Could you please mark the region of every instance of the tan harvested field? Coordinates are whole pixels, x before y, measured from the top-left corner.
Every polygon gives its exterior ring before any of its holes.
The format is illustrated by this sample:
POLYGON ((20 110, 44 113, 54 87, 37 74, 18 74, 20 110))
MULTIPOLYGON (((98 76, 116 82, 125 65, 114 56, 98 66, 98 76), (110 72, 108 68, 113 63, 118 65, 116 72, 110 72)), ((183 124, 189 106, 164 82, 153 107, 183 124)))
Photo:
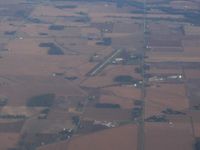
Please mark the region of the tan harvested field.
MULTIPOLYGON (((151 46, 151 51, 162 52, 182 52, 183 50, 183 48, 182 47, 170 46, 172 47, 168 46, 169 47, 161 46, 151 46)), ((157 42, 159 42, 158 40, 157 42)))
POLYGON ((109 85, 110 85, 114 84, 113 79, 114 78, 109 77, 109 78, 106 76, 94 76, 96 77, 91 77, 88 79, 84 80, 81 84, 81 86, 86 87, 94 88, 105 87, 109 85))
POLYGON ((153 48, 160 48, 164 47, 165 48, 170 48, 168 49, 173 48, 179 48, 180 50, 181 46, 181 42, 178 38, 178 40, 171 39, 173 40, 168 39, 164 39, 161 37, 158 39, 154 39, 152 38, 149 42, 149 46, 153 48))
POLYGON ((1 91, 1 95, 8 97, 8 104, 14 106, 21 106, 26 105, 27 100, 33 96, 40 95, 46 93, 54 93, 58 96, 66 96, 64 97, 71 96, 80 96, 85 95, 85 92, 75 85, 73 85, 70 82, 63 79, 58 79, 60 78, 55 79, 52 77, 42 77, 42 76, 34 78, 32 77, 23 76, 23 80, 21 79, 16 79, 20 77, 10 78, 12 79, 8 78, 8 82, 6 86, 0 87, 1 91))
MULTIPOLYGON (((122 13, 106 13, 102 12, 104 13, 93 13, 89 16, 93 19, 96 19, 107 18, 111 17, 116 18, 114 17, 129 18, 134 17, 139 18, 137 17, 142 18, 143 16, 143 14, 138 14, 122 13)), ((178 19, 183 18, 183 16, 182 15, 178 15, 162 14, 147 14, 147 18, 152 18, 157 19, 155 18, 160 18, 167 19, 165 18, 178 19)))
POLYGON ((108 87, 103 89, 105 93, 105 94, 101 96, 99 102, 104 103, 111 103, 118 104, 124 109, 129 109, 133 108, 133 105, 135 100, 139 100, 141 96, 141 91, 138 89, 132 86, 116 86, 112 87, 108 87))
POLYGON ((118 104, 122 107, 120 108, 127 109, 131 109, 133 106, 133 100, 117 96, 113 95, 102 95, 100 98, 99 102, 102 103, 107 103, 118 104))
POLYGON ((8 150, 10 148, 14 148, 17 144, 18 140, 19 142, 20 136, 20 135, 16 133, 0 133, 0 142, 1 140, 0 149, 3 150, 8 150))
POLYGON ((108 66, 108 67, 104 69, 100 75, 101 76, 105 76, 103 75, 108 76, 110 76, 115 77, 115 76, 123 74, 124 75, 129 75, 133 76, 133 78, 137 79, 141 79, 141 76, 137 73, 135 72, 135 68, 139 66, 135 65, 129 65, 125 66, 123 65, 116 65, 118 66, 113 65, 112 66, 108 66))
POLYGON ((16 56, 24 55, 25 58, 27 53, 27 55, 34 55, 39 56, 47 54, 47 50, 43 48, 40 48, 39 45, 40 44, 39 40, 25 39, 19 40, 21 39, 15 39, 17 40, 13 40, 8 43, 6 47, 12 55, 18 55, 16 56))
POLYGON ((65 142, 61 142, 57 144, 53 144, 48 146, 44 146, 40 148, 37 149, 39 150, 49 150, 53 149, 66 150, 66 149, 71 150, 83 149, 92 150, 103 150, 101 149, 108 150, 112 149, 119 150, 125 149, 128 150, 136 150, 137 148, 137 126, 135 125, 128 125, 117 128, 109 129, 102 131, 90 134, 80 137, 73 137, 69 143, 65 142))
POLYGON ((196 111, 190 113, 190 114, 192 117, 192 123, 194 130, 194 136, 196 137, 200 137, 200 118, 199 117, 200 113, 198 111, 194 112, 196 111))
POLYGON ((23 106, 15 107, 9 106, 5 106, 5 108, 4 106, 0 112, 1 115, 5 114, 6 115, 24 115, 28 117, 32 116, 40 112, 43 108, 38 108, 40 107, 34 108, 30 108, 23 106))
POLYGON ((36 145, 36 150, 140 150, 144 144, 145 150, 193 150, 195 137, 200 137, 199 103, 199 88, 198 83, 200 78, 199 63, 200 32, 198 15, 200 3, 196 0, 191 1, 183 0, 147 0, 147 12, 145 17, 143 7, 144 0, 124 1, 101 2, 97 1, 60 1, 54 0, 44 1, 16 0, 17 2, 9 0, 0 0, 0 105, 0 150, 12 150, 8 148, 25 149, 35 149, 31 146, 36 145), (55 94, 55 99, 49 107, 43 96, 39 101, 42 105, 31 106, 27 103, 31 98, 45 94, 55 94), (162 123, 157 120, 150 123, 146 118, 160 114, 165 115, 167 121, 162 123), (180 115, 166 115, 162 111, 168 109, 187 113, 180 115), (167 82, 150 82, 150 76, 163 77, 167 82), (114 79, 123 75, 127 77, 118 82, 114 79), (109 128, 105 122, 116 125, 116 128, 109 128), (30 145, 22 136, 32 138, 30 145), (100 66, 97 74, 89 74, 100 66), (167 77, 181 75, 181 79, 167 77), (124 52, 114 55, 120 48, 124 52), (143 88, 142 81, 146 81, 143 88), (68 133, 71 129, 74 133, 68 133), (140 139, 144 136, 145 140, 140 139), (98 125, 94 123, 99 121, 98 125), (195 17, 195 19, 187 16, 195 17))
POLYGON ((197 47, 184 47, 184 53, 188 54, 191 53, 195 55, 199 55, 200 53, 199 48, 197 47))
POLYGON ((125 49, 130 50, 128 51, 132 51, 134 46, 134 49, 138 50, 141 49, 141 45, 140 43, 142 40, 142 36, 140 35, 137 36, 133 35, 128 35, 130 36, 122 37, 114 37, 113 40, 112 46, 115 48, 119 47, 125 49))
POLYGON ((162 74, 167 74, 165 75, 170 74, 182 74, 182 70, 177 68, 178 69, 165 69, 159 68, 152 66, 148 72, 148 73, 153 74, 159 74, 157 75, 162 74))
POLYGON ((189 108, 189 102, 187 97, 186 94, 185 88, 183 84, 159 84, 157 85, 152 86, 148 88, 147 89, 146 97, 145 114, 146 118, 151 116, 153 115, 157 115, 161 113, 161 111, 165 110, 166 108, 170 108, 174 110, 184 111, 189 108))
MULTIPOLYGON (((194 48, 198 48, 200 45, 200 38, 196 37, 198 38, 192 37, 190 37, 182 41, 183 45, 183 46, 185 49, 194 48)), ((199 51, 198 49, 197 52, 199 51)))
POLYGON ((46 16, 50 17, 63 16, 67 17, 68 15, 68 17, 71 16, 69 17, 74 16, 79 16, 81 15, 74 13, 76 12, 71 11, 71 10, 67 12, 63 10, 61 10, 52 6, 39 6, 35 8, 31 15, 32 16, 36 17, 39 16, 46 16))
POLYGON ((189 25, 185 26, 184 25, 184 30, 186 35, 189 36, 196 36, 194 35, 199 36, 200 32, 200 27, 196 26, 189 25))
POLYGON ((103 150, 108 150, 112 149, 119 150, 124 149, 129 150, 136 150, 137 148, 137 126, 133 125, 127 125, 129 126, 124 126, 117 128, 107 130, 97 133, 99 132, 90 135, 75 139, 70 142, 68 148, 70 150, 76 150, 81 148, 91 150, 95 149, 100 150, 105 149, 103 150))
POLYGON ((23 36, 28 37, 39 37, 39 33, 47 33, 49 32, 48 27, 48 25, 46 24, 39 24, 29 23, 31 24, 27 24, 20 28, 19 31, 23 36))
POLYGON ((131 119, 131 110, 129 109, 115 109, 99 108, 92 108, 88 107, 85 111, 83 115, 83 117, 91 120, 109 121, 126 121, 131 119))
POLYGON ((141 93, 142 92, 138 89, 132 86, 118 86, 114 87, 109 87, 105 89, 110 93, 111 93, 116 96, 121 97, 127 99, 125 98, 135 100, 137 99, 140 99, 141 93))
POLYGON ((45 55, 47 56, 33 55, 25 54, 21 55, 10 53, 12 54, 6 55, 3 60, 2 58, 0 61, 1 62, 0 66, 1 70, 2 70, 1 75, 9 75, 15 76, 20 75, 24 76, 22 75, 49 76, 54 72, 63 72, 66 70, 75 68, 80 66, 83 64, 88 63, 88 60, 86 56, 69 55, 57 56, 51 56, 45 55), (75 61, 72 60, 77 60, 75 61))
POLYGON ((184 0, 183 1, 179 0, 175 1, 177 0, 173 1, 171 1, 170 4, 171 7, 176 9, 191 10, 198 10, 199 8, 199 7, 195 2, 184 0))
POLYGON ((140 24, 132 23, 128 23, 118 22, 120 23, 115 23, 113 28, 113 32, 116 33, 130 33, 128 34, 132 33, 133 34, 134 32, 134 35, 139 34, 141 35, 142 34, 141 32, 141 28, 140 24))
POLYGON ((167 150, 171 149, 172 150, 182 149, 183 150, 191 150, 193 149, 192 145, 194 141, 193 140, 192 134, 191 127, 189 123, 175 123, 172 125, 171 125, 168 123, 147 123, 145 126, 145 147, 149 149, 147 150, 153 150, 158 149, 167 150))
POLYGON ((199 79, 200 77, 200 69, 186 69, 185 71, 185 75, 187 79, 199 79))
POLYGON ((94 36, 96 38, 100 38, 100 30, 97 28, 93 27, 89 27, 85 26, 87 27, 82 27, 81 30, 81 35, 84 36, 94 36))
POLYGON ((26 0, 20 0, 13 2, 12 0, 8 0, 6 1, 0 1, 0 4, 16 4, 26 2, 26 0))
POLYGON ((60 119, 61 118, 45 119, 38 121, 38 119, 36 118, 31 118, 33 119, 29 119, 24 125, 21 131, 22 133, 35 134, 39 133, 50 134, 57 133, 61 131, 65 128, 69 129, 73 129, 74 127, 74 126, 69 118, 66 118, 69 120, 64 120, 64 118, 60 119))
POLYGON ((181 26, 176 24, 163 23, 161 22, 159 23, 151 22, 148 24, 148 28, 151 32, 151 37, 158 38, 158 40, 160 36, 161 36, 167 39, 175 39, 179 37, 179 39, 181 34, 182 36, 182 33, 180 29, 181 26), (173 35, 174 36, 169 36, 169 35, 173 35))
POLYGON ((191 53, 187 53, 185 54, 178 52, 170 52, 172 53, 166 52, 167 53, 159 52, 149 52, 147 53, 148 59, 147 57, 147 62, 200 62, 199 56, 194 53, 195 54, 191 53))
POLYGON ((81 85, 87 87, 95 87, 95 88, 111 86, 111 85, 115 84, 117 84, 113 81, 116 76, 121 75, 131 75, 133 78, 140 79, 142 78, 134 71, 136 67, 137 66, 129 66, 117 65, 119 66, 112 65, 114 66, 109 66, 106 68, 104 68, 104 70, 96 76, 88 78, 89 79, 84 80, 81 85))
POLYGON ((1 25, 0 28, 0 33, 2 34, 6 31, 13 31, 17 30, 17 26, 14 26, 10 25, 10 23, 5 22, 1 22, 0 25, 1 25))
MULTIPOLYGON (((67 53, 65 54, 78 55, 84 55, 89 56, 96 52, 97 53, 107 48, 108 50, 107 46, 106 48, 98 46, 97 44, 96 46, 96 40, 94 44, 89 41, 85 39, 82 39, 78 36, 74 36, 76 37, 68 36, 70 37, 62 38, 64 37, 58 38, 54 41, 59 45, 65 49, 63 50, 67 53)), ((111 50, 113 49, 111 48, 110 48, 111 50)), ((67 33, 66 35, 68 35, 67 33)))

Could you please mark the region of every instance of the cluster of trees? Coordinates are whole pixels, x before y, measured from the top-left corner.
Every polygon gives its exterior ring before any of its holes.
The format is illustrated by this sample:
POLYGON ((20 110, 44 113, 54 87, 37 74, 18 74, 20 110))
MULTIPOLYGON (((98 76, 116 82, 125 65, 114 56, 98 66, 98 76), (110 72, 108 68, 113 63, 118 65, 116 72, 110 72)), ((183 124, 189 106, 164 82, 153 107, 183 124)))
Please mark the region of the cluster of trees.
POLYGON ((1 116, 0 114, 0 118, 7 119, 26 119, 26 115, 16 115, 6 114, 2 114, 1 116))
POLYGON ((5 31, 4 34, 7 35, 15 35, 16 33, 16 31, 5 31))
POLYGON ((180 111, 177 111, 170 108, 168 108, 162 111, 162 113, 169 115, 185 115, 185 113, 180 111))
POLYGON ((51 109, 47 108, 43 110, 42 110, 38 117, 38 119, 46 119, 50 111, 50 110, 51 109))
POLYGON ((83 15, 79 17, 78 15, 74 21, 77 22, 84 22, 84 23, 92 21, 91 20, 91 18, 87 15, 83 15))
POLYGON ((135 68, 135 72, 141 74, 143 70, 146 71, 150 69, 150 66, 146 64, 143 65, 143 66, 135 68))
POLYGON ((25 133, 21 135, 21 137, 20 142, 19 140, 17 147, 13 150, 36 150, 39 146, 53 143, 59 140, 59 134, 55 133, 39 133, 31 134, 25 133))
POLYGON ((200 110, 200 104, 196 105, 192 107, 196 110, 200 110))
POLYGON ((63 55, 64 53, 61 48, 54 44, 54 43, 48 42, 50 43, 40 43, 39 46, 42 47, 49 48, 48 53, 50 55, 63 55))
POLYGON ((69 8, 70 9, 77 8, 77 6, 75 5, 59 5, 55 7, 59 9, 64 9, 69 8))
POLYGON ((74 133, 75 132, 71 129, 65 129, 59 132, 59 139, 62 140, 66 140, 72 137, 74 133))
POLYGON ((38 34, 44 36, 48 35, 48 33, 42 32, 41 32, 38 34))
POLYGON ((78 116, 73 116, 72 119, 73 124, 75 124, 77 126, 81 125, 80 124, 80 117, 78 116))
POLYGON ((146 121, 151 122, 166 122, 169 120, 165 117, 167 116, 161 115, 157 115, 159 116, 154 115, 152 116, 147 118, 146 121))
POLYGON ((102 41, 95 43, 98 45, 102 45, 107 46, 111 45, 112 41, 112 39, 107 37, 108 38, 103 38, 102 41))
POLYGON ((8 99, 6 98, 0 98, 0 106, 5 106, 7 103, 8 99))
POLYGON ((51 30, 64 30, 65 26, 61 25, 50 25, 48 29, 51 30))
POLYGON ((67 77, 66 75, 65 79, 73 81, 74 80, 78 79, 78 77, 74 76, 67 77))
POLYGON ((117 82, 121 84, 134 84, 139 82, 131 76, 129 75, 118 75, 120 76, 116 76, 114 79, 114 82, 117 82))
POLYGON ((125 51, 121 52, 121 57, 124 59, 123 64, 127 65, 134 64, 139 64, 140 60, 141 62, 142 56, 139 54, 135 54, 131 52, 130 52, 125 51))
POLYGON ((33 18, 29 17, 30 18, 26 18, 28 19, 26 20, 32 23, 42 23, 42 21, 41 20, 37 18, 33 18))
POLYGON ((134 107, 132 110, 132 118, 134 119, 140 117, 142 113, 142 107, 134 107))
POLYGON ((143 2, 135 1, 131 1, 127 2, 128 4, 129 5, 135 7, 139 9, 142 9, 143 11, 144 7, 144 3, 143 2))
POLYGON ((53 105, 55 98, 55 94, 49 93, 47 94, 46 94, 35 96, 31 98, 27 101, 27 106, 32 107, 51 107, 53 105))
POLYGON ((111 108, 115 109, 120 108, 120 105, 119 104, 105 103, 96 103, 95 106, 97 108, 111 108))

